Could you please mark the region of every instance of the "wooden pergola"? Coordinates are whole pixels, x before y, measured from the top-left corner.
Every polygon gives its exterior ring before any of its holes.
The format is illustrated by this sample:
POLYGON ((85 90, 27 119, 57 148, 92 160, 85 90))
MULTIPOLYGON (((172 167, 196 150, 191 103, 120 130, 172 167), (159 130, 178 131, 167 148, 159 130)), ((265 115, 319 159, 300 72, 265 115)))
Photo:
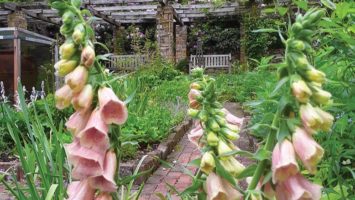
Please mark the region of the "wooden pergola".
MULTIPOLYGON (((208 16, 238 16, 243 12, 245 7, 240 5, 237 3, 227 3, 219 7, 216 7, 212 4, 208 3, 184 5, 174 2, 170 2, 166 0, 83 0, 82 8, 86 8, 91 11, 93 15, 99 18, 101 22, 104 21, 113 25, 119 26, 119 25, 124 24, 155 23, 158 7, 168 5, 174 7, 174 18, 175 22, 180 24, 192 22, 206 18, 208 16)), ((61 23, 57 11, 53 9, 44 1, 43 2, 23 3, 11 3, 9 2, 0 4, 0 22, 3 22, 7 20, 7 15, 15 11, 22 11, 27 17, 30 23, 38 21, 38 20, 58 25, 61 23)))

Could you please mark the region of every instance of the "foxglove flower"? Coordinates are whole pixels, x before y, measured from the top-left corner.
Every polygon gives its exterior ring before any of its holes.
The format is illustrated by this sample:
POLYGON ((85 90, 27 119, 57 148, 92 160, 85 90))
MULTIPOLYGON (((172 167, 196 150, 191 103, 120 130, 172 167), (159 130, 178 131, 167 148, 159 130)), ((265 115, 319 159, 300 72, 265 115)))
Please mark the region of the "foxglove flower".
POLYGON ((309 100, 309 98, 312 94, 312 92, 307 85, 303 80, 299 80, 293 83, 292 84, 292 90, 293 94, 298 101, 302 103, 307 103, 309 100))
POLYGON ((306 71, 306 75, 309 80, 312 81, 319 83, 324 83, 325 81, 325 74, 323 72, 316 69, 312 67, 310 68, 306 71))
POLYGON ((74 43, 70 41, 68 42, 67 42, 60 46, 59 52, 61 56, 62 59, 69 59, 73 56, 77 49, 76 48, 74 43))
POLYGON ((65 77, 65 83, 68 84, 75 94, 81 91, 85 85, 87 81, 88 77, 88 73, 87 69, 83 66, 78 66, 69 74, 65 77))
POLYGON ((311 133, 319 129, 323 123, 322 117, 320 117, 320 116, 316 110, 309 103, 300 106, 300 114, 304 127, 311 133))
POLYGON ((115 124, 122 125, 127 120, 128 114, 127 108, 125 104, 125 103, 118 99, 118 98, 112 90, 111 88, 103 87, 104 88, 100 88, 98 92, 98 96, 101 113, 102 118, 106 124, 115 124))
POLYGON ((60 110, 61 110, 70 106, 70 103, 73 97, 73 93, 71 89, 68 85, 65 85, 59 89, 55 92, 55 96, 56 108, 60 110))
POLYGON ((272 178, 274 183, 285 180, 289 177, 294 175, 299 172, 297 171, 299 170, 295 156, 295 152, 292 143, 288 140, 286 139, 280 143, 276 144, 276 145, 272 153, 272 178))
POLYGON ((78 61, 74 59, 75 60, 63 60, 65 59, 58 61, 54 66, 54 67, 56 70, 56 74, 61 77, 63 77, 71 72, 75 69, 78 64, 78 61))
POLYGON ((232 156, 229 156, 227 159, 219 161, 226 171, 227 171, 233 176, 235 177, 239 175, 245 168, 244 165, 243 165, 232 156))
POLYGON ((195 101, 197 101, 200 96, 201 98, 201 93, 200 91, 195 89, 191 89, 188 95, 188 98, 190 102, 195 101))
POLYGON ((188 135, 188 139, 194 144, 198 147, 200 147, 200 140, 203 135, 203 130, 200 124, 201 123, 196 123, 198 124, 194 126, 196 127, 192 129, 188 135))
POLYGON ((89 68, 92 66, 95 60, 95 52, 93 48, 89 45, 87 45, 83 50, 81 56, 81 64, 86 67, 89 68))
POLYGON ((307 200, 305 199, 314 200, 319 200, 321 197, 321 186, 311 183, 300 174, 296 174, 296 175, 290 177, 283 182, 278 183, 276 187, 276 196, 277 200, 307 200))
POLYGON ((116 182, 115 184, 114 178, 116 171, 117 165, 116 154, 112 151, 108 151, 106 154, 104 163, 104 167, 103 174, 99 176, 90 178, 89 180, 90 186, 101 191, 106 192, 115 192, 117 189, 116 182))
POLYGON ((68 120, 65 125, 68 130, 75 136, 85 127, 88 121, 91 114, 92 113, 88 110, 84 111, 86 112, 78 112, 78 111, 73 114, 72 114, 68 120))
POLYGON ((68 186, 67 191, 68 195, 68 199, 66 200, 90 200, 94 199, 95 191, 94 189, 90 187, 87 180, 83 180, 81 181, 77 181, 71 182, 68 186))
POLYGON ((235 189, 232 186, 229 182, 212 172, 208 176, 206 182, 206 186, 207 200, 240 200, 242 199, 242 195, 235 189))
POLYGON ((211 173, 214 170, 215 166, 215 161, 213 156, 211 152, 206 152, 202 157, 200 167, 202 172, 206 173, 207 174, 211 173))
POLYGON ((103 120, 100 111, 97 107, 92 113, 88 122, 84 129, 77 135, 80 140, 81 145, 87 148, 91 148, 95 150, 98 149, 106 150, 109 148, 108 127, 106 123, 103 120))
POLYGON ((223 108, 222 110, 225 114, 225 118, 227 122, 233 125, 236 125, 240 127, 243 123, 244 118, 240 118, 234 115, 227 110, 228 109, 223 108))
POLYGON ((92 103, 94 94, 92 86, 89 84, 88 84, 84 86, 84 87, 77 95, 73 97, 72 102, 72 104, 75 110, 78 111, 84 111, 90 108, 92 103))
POLYGON ((221 155, 229 153, 233 151, 233 149, 222 140, 219 140, 218 147, 217 146, 218 154, 218 155, 222 156, 220 157, 222 160, 226 160, 230 157, 228 156, 223 156, 221 155))
POLYGON ((331 129, 332 124, 333 126, 334 117, 330 114, 317 107, 316 109, 315 107, 315 110, 322 120, 322 122, 320 126, 320 129, 324 131, 330 131, 331 129))
POLYGON ((207 133, 207 144, 211 146, 217 146, 219 141, 219 138, 218 137, 214 132, 210 131, 207 133))
POLYGON ((106 149, 96 149, 96 151, 93 150, 82 146, 79 141, 78 139, 73 139, 75 140, 71 143, 64 146, 68 159, 69 163, 74 167, 72 171, 72 174, 73 178, 78 179, 84 179, 91 176, 98 176, 102 174, 103 172, 104 162, 106 149))
POLYGON ((318 87, 314 87, 315 91, 312 96, 312 97, 314 100, 316 102, 320 104, 321 104, 325 105, 329 103, 332 95, 329 92, 325 91, 318 87))
POLYGON ((296 128, 295 132, 293 133, 292 140, 295 151, 298 156, 305 166, 309 172, 314 174, 316 171, 316 166, 319 162, 323 156, 324 152, 323 148, 317 143, 315 142, 311 136, 307 134, 304 130, 300 128, 296 128))

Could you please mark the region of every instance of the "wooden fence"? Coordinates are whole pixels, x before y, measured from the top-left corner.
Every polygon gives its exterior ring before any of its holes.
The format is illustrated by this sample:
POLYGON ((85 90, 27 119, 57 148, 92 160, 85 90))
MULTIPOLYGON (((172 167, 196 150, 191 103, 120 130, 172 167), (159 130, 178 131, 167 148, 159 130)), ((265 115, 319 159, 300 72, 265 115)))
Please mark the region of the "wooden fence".
POLYGON ((107 68, 114 71, 125 72, 129 72, 138 70, 141 66, 145 64, 149 61, 149 57, 146 55, 113 55, 109 57, 109 61, 106 64, 106 68, 107 68))
MULTIPOLYGON (((230 74, 231 70, 231 54, 223 54, 219 55, 203 55, 202 58, 202 67, 204 67, 206 69, 227 69, 230 74)), ((194 68, 198 67, 199 63, 199 59, 196 55, 192 55, 190 56, 189 71, 190 71, 194 68)))

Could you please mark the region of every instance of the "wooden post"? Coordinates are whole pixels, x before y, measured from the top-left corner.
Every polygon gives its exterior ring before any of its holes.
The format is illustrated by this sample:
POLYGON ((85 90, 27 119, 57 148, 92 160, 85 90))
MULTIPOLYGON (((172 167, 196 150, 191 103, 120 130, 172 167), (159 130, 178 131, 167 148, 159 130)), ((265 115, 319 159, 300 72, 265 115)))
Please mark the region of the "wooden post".
MULTIPOLYGON (((18 89, 18 80, 21 80, 21 41, 20 41, 18 29, 16 28, 14 32, 14 75, 13 79, 14 83, 14 89, 13 94, 14 94, 17 94, 16 93, 18 89)), ((16 101, 15 96, 15 95, 14 96, 14 100, 16 101)))
POLYGON ((240 41, 241 39, 240 48, 240 63, 242 71, 247 71, 248 69, 248 65, 247 60, 248 60, 246 47, 246 43, 247 37, 245 27, 246 29, 244 21, 246 16, 245 15, 247 14, 243 14, 240 20, 240 41))

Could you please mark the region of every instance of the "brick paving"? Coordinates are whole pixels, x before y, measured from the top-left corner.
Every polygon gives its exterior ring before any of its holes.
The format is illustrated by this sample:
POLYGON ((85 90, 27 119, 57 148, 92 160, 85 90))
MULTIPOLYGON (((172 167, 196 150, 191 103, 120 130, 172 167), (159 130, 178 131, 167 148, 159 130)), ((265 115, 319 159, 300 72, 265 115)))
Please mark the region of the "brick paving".
MULTIPOLYGON (((191 184, 192 180, 189 176, 183 173, 181 166, 187 167, 192 173, 196 172, 197 168, 190 166, 186 166, 189 162, 199 157, 201 152, 196 148, 197 147, 188 141, 187 134, 185 135, 178 144, 175 148, 173 152, 168 156, 167 161, 172 164, 175 168, 168 168, 161 166, 149 177, 145 184, 140 200, 159 200, 155 193, 160 193, 164 195, 168 194, 169 188, 166 183, 174 186, 178 191, 182 191, 191 184)), ((180 199, 178 196, 171 191, 172 197, 173 200, 180 199)))

